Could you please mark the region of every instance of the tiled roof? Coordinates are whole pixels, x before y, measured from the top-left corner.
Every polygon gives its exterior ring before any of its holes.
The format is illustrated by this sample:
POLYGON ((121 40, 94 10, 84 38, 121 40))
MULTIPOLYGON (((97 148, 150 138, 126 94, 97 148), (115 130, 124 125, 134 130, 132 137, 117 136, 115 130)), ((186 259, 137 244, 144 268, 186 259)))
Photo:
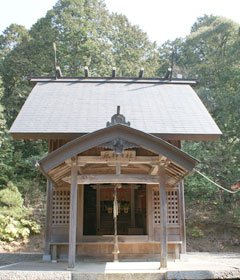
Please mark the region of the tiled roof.
POLYGON ((132 127, 147 133, 156 134, 160 136, 169 135, 173 136, 177 139, 191 139, 204 140, 215 139, 222 133, 219 129, 203 104, 191 86, 187 84, 161 83, 155 83, 150 81, 146 83, 139 83, 126 81, 118 82, 104 82, 100 81, 80 82, 63 80, 54 82, 38 82, 33 89, 12 126, 10 132, 13 137, 20 138, 34 138, 34 135, 38 135, 37 138, 49 138, 51 134, 74 134, 78 135, 91 132, 105 127, 107 121, 110 121, 112 115, 116 113, 118 104, 121 108, 121 112, 131 124, 132 127))

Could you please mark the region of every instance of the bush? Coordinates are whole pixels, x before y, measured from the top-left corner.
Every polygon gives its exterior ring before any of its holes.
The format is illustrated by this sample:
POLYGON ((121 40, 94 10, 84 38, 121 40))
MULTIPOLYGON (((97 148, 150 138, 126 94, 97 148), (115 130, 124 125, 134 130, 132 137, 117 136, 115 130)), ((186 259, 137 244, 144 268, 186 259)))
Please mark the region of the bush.
POLYGON ((15 186, 10 182, 7 188, 0 191, 0 240, 3 241, 9 242, 20 239, 26 241, 30 233, 40 233, 40 226, 31 216, 31 211, 23 206, 23 199, 21 195, 16 186, 15 186))
POLYGON ((191 235, 193 237, 197 237, 195 238, 202 237, 203 236, 203 232, 199 227, 195 226, 194 226, 192 230, 191 235))

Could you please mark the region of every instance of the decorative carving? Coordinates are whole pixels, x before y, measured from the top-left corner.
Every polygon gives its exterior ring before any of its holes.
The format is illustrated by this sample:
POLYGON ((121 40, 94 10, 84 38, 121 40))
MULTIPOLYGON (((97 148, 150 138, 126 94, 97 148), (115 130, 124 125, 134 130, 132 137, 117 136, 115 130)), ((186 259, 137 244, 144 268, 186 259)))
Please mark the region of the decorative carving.
MULTIPOLYGON (((138 147, 137 145, 126 141, 120 138, 117 138, 110 142, 108 142, 102 145, 104 148, 113 150, 115 153, 115 154, 119 155, 122 154, 123 151, 130 148, 134 148, 138 147)), ((117 114, 114 114, 111 118, 111 122, 107 122, 106 125, 107 127, 112 126, 118 124, 123 124, 129 126, 130 126, 130 122, 126 122, 126 119, 124 115, 120 114, 120 107, 118 104, 117 109, 117 114)))
POLYGON ((112 126, 118 124, 123 124, 129 126, 130 126, 130 122, 126 122, 126 119, 124 115, 120 114, 120 106, 117 106, 117 114, 114 114, 111 118, 111 122, 107 122, 106 125, 107 127, 112 126))
POLYGON ((102 146, 107 149, 111 149, 112 150, 118 155, 122 154, 123 151, 130 148, 134 148, 138 147, 137 145, 129 142, 123 139, 119 138, 117 138, 110 142, 104 143, 102 146))

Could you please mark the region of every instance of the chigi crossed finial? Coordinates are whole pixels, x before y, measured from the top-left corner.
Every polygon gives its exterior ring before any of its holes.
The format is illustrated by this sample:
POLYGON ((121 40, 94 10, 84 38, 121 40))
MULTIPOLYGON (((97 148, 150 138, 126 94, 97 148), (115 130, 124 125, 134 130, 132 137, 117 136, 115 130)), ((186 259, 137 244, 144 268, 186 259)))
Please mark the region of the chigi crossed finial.
POLYGON ((126 119, 124 115, 120 114, 120 107, 118 104, 117 109, 117 114, 114 114, 111 118, 111 122, 107 122, 106 125, 107 127, 112 126, 116 124, 123 124, 129 126, 130 126, 130 122, 126 122, 126 119))

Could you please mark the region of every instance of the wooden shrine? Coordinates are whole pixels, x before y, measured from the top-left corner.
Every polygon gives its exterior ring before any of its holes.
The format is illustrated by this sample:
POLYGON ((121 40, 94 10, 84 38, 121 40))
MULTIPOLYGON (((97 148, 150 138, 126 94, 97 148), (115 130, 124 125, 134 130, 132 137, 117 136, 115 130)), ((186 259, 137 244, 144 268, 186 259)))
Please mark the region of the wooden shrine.
POLYGON ((181 150, 181 140, 207 141, 217 139, 221 133, 191 86, 196 82, 192 80, 174 79, 170 81, 162 79, 90 78, 35 78, 31 80, 36 84, 10 130, 11 135, 16 138, 31 139, 48 139, 49 147, 49 154, 35 164, 47 179, 47 206, 45 260, 68 259, 69 268, 74 268, 76 259, 125 260, 160 260, 160 268, 167 268, 167 259, 179 259, 181 254, 186 254, 186 239, 184 203, 184 188, 183 179, 191 173, 198 161, 181 150))

